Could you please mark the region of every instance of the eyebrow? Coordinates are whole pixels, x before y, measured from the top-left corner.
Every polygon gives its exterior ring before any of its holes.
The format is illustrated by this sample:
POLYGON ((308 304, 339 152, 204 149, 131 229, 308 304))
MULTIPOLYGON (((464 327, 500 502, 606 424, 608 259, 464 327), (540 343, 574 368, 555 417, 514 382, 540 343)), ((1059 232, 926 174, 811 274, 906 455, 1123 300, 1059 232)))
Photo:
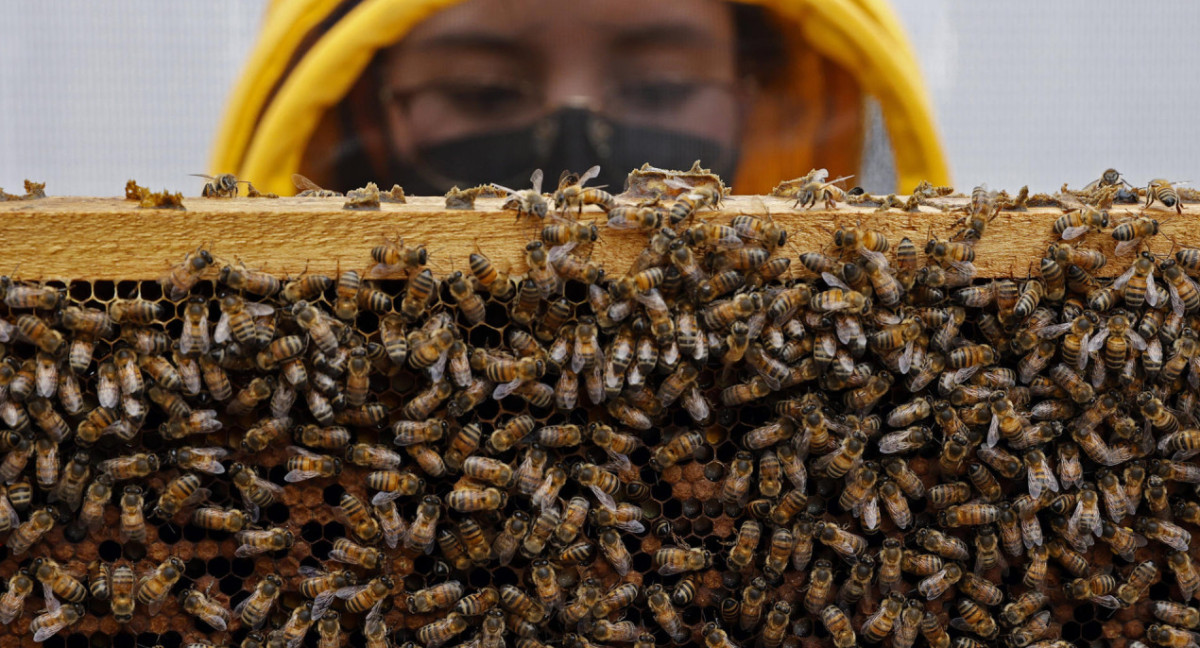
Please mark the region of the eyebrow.
POLYGON ((519 53, 523 49, 519 39, 486 32, 457 32, 437 35, 413 44, 416 49, 425 50, 454 49, 463 49, 486 50, 512 55, 519 53))
POLYGON ((641 47, 649 45, 690 46, 708 46, 714 44, 717 39, 710 31, 685 23, 669 22, 642 26, 621 32, 613 39, 613 45, 620 49, 641 47))

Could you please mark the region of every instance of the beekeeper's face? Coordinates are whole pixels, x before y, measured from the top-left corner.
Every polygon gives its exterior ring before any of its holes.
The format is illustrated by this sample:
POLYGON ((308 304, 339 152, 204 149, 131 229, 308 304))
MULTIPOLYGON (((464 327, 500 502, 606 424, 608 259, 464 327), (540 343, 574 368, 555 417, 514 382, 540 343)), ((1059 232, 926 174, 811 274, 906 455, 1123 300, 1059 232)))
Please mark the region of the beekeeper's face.
POLYGON ((382 84, 393 151, 401 165, 412 165, 429 183, 486 180, 484 173, 501 174, 495 181, 528 178, 529 166, 546 166, 546 176, 557 177, 560 166, 581 170, 594 163, 610 162, 608 171, 623 174, 641 162, 688 167, 697 156, 716 170, 732 172, 745 94, 737 79, 736 35, 732 8, 719 0, 469 0, 437 14, 420 24, 384 57, 382 84), (509 148, 512 155, 488 162, 498 148, 509 148))

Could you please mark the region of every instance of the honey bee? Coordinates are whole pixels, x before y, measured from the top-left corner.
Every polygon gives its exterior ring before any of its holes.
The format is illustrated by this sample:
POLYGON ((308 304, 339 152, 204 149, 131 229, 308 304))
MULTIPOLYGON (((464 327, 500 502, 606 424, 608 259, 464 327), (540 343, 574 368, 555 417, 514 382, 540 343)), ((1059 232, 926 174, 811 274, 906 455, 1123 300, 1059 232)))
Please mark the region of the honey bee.
POLYGON ((181 605, 184 611, 200 619, 217 631, 225 631, 232 620, 232 615, 224 608, 198 590, 190 589, 181 594, 180 599, 181 605))
POLYGON ((651 460, 657 468, 664 469, 691 458, 694 452, 703 445, 703 437, 697 432, 685 432, 676 436, 668 442, 658 447, 653 451, 651 460))
POLYGON ((960 277, 968 281, 976 273, 973 263, 975 256, 974 248, 966 243, 941 240, 931 236, 924 250, 925 255, 937 265, 946 270, 952 270, 960 277))
POLYGON ((269 506, 284 495, 283 488, 258 476, 254 469, 239 463, 234 463, 229 470, 230 476, 241 495, 242 501, 252 521, 257 521, 260 507, 269 506))
POLYGON ((339 345, 338 338, 334 331, 330 318, 304 300, 298 300, 293 306, 291 311, 298 326, 309 334, 316 346, 325 354, 332 355, 336 353, 339 345))
POLYGON ((929 600, 933 600, 939 597, 961 579, 963 572, 957 563, 948 563, 942 569, 919 582, 917 589, 929 600))
MULTIPOLYGON (((240 544, 234 554, 239 557, 247 557, 275 551, 282 551, 290 548, 294 545, 295 539, 294 534, 289 530, 277 527, 264 530, 251 529, 237 531, 236 538, 240 544)), ((225 529, 231 531, 236 529, 225 529)))
POLYGON ((1161 520, 1149 518, 1138 518, 1134 524, 1134 528, 1141 533, 1148 539, 1160 542, 1178 551, 1186 551, 1190 544, 1191 536, 1190 532, 1167 520, 1161 520))
POLYGON ((969 599, 958 599, 956 607, 962 616, 951 620, 951 627, 961 630, 971 632, 986 639, 993 639, 999 634, 999 629, 995 621, 983 607, 969 599))
POLYGON ((448 507, 461 512, 496 510, 504 507, 507 502, 507 495, 495 488, 457 488, 446 495, 446 503, 448 507))
POLYGON ((584 185, 590 180, 598 176, 600 172, 600 166, 593 166, 578 177, 565 171, 560 179, 558 188, 553 196, 555 207, 563 212, 570 207, 577 206, 580 213, 585 205, 596 205, 607 212, 616 206, 615 198, 610 194, 597 188, 585 188, 584 185))
POLYGON ((1069 595, 1078 600, 1089 600, 1096 604, 1111 608, 1119 608, 1119 601, 1110 593, 1116 590, 1117 584, 1116 578, 1109 574, 1094 573, 1089 578, 1078 578, 1067 583, 1064 588, 1069 595))
POLYGON ((505 520, 504 526, 497 535, 493 543, 493 551, 501 565, 506 565, 511 561, 517 550, 523 542, 528 531, 530 522, 529 515, 523 511, 518 510, 505 520))
POLYGON ((1153 614, 1158 618, 1174 626, 1180 626, 1187 629, 1194 629, 1200 626, 1200 610, 1172 601, 1155 601, 1152 607, 1153 614))
POLYGON ((23 613, 25 599, 32 593, 34 582, 26 568, 20 568, 8 579, 6 591, 0 595, 0 623, 9 624, 23 613))
POLYGON ((268 574, 258 582, 250 596, 234 608, 233 614, 238 616, 246 626, 257 629, 262 626, 281 592, 283 584, 281 579, 276 574, 268 574))
MULTIPOLYGON (((390 648, 391 644, 389 631, 381 610, 382 605, 371 609, 364 619, 363 626, 363 632, 365 648, 390 648)), ((327 615, 336 613, 328 611, 327 615)))
POLYGON ((927 550, 951 560, 965 560, 969 558, 969 551, 965 542, 957 537, 948 536, 933 528, 924 528, 917 531, 916 536, 916 541, 927 550))
POLYGON ((417 509, 417 513, 404 538, 404 546, 410 550, 423 551, 432 546, 435 539, 437 521, 441 514, 441 501, 436 497, 431 495, 423 498, 417 509))
POLYGON ((86 610, 83 605, 78 604, 66 605, 60 605, 56 599, 51 598, 46 601, 48 611, 35 618, 30 624, 30 630, 33 634, 34 642, 43 642, 64 629, 73 625, 83 618, 86 610))
POLYGON ((849 620, 845 613, 838 607, 834 605, 830 605, 821 610, 820 617, 822 622, 831 635, 833 643, 836 648, 850 648, 856 645, 856 637, 849 620))
POLYGON ((1167 565, 1175 575, 1176 583, 1181 592, 1184 601, 1192 599, 1200 590, 1200 574, 1193 564, 1189 555, 1183 551, 1172 551, 1167 554, 1167 565))
POLYGON ((1097 209, 1090 206, 1085 206, 1080 209, 1067 212, 1056 220, 1053 226, 1054 232, 1060 235, 1063 240, 1069 240, 1077 238, 1091 231, 1100 231, 1109 226, 1109 215, 1107 211, 1097 209))
POLYGON ((221 509, 214 506, 205 506, 205 508, 195 510, 192 515, 192 523, 201 528, 215 530, 228 533, 238 533, 250 521, 250 517, 243 511, 236 509, 221 509))
POLYGON ((37 316, 29 314, 24 314, 17 317, 16 329, 42 351, 52 355, 56 353, 65 341, 61 333, 53 329, 37 316))
POLYGON ((1149 181, 1145 190, 1146 198, 1145 208, 1149 208, 1156 199, 1168 209, 1174 208, 1178 214, 1182 214, 1182 203, 1178 192, 1173 184, 1167 180, 1163 179, 1154 179, 1149 181))
MULTIPOLYGON (((145 576, 137 583, 136 602, 147 607, 155 615, 170 593, 170 589, 183 576, 184 566, 182 559, 173 556, 158 565, 152 572, 145 576)), ((114 570, 114 599, 117 598, 116 570, 114 570)))
POLYGON ((335 477, 341 473, 342 467, 342 462, 340 458, 313 453, 298 446, 288 446, 288 452, 290 456, 286 465, 289 471, 284 477, 285 481, 292 483, 317 478, 335 477))
POLYGON ((897 621, 904 606, 904 598, 898 594, 892 593, 883 600, 876 612, 866 619, 860 629, 864 640, 873 643, 878 643, 891 633, 897 621))
POLYGON ((181 263, 172 267, 168 273, 159 279, 159 283, 172 301, 177 301, 187 294, 214 262, 214 258, 209 251, 201 246, 194 251, 187 253, 181 263))
POLYGON ((88 589, 77 579, 65 570, 54 560, 42 556, 33 561, 30 567, 35 578, 57 597, 73 603, 81 602, 88 596, 88 589))
POLYGON ((478 251, 472 253, 469 257, 469 265, 473 275, 482 288, 498 299, 507 299, 513 294, 513 287, 508 274, 497 270, 488 258, 478 251))
POLYGON ((669 223, 673 226, 693 216, 696 211, 705 207, 716 208, 721 205, 723 194, 719 188, 711 186, 693 186, 680 179, 673 178, 666 181, 667 186, 682 191, 668 207, 669 223))

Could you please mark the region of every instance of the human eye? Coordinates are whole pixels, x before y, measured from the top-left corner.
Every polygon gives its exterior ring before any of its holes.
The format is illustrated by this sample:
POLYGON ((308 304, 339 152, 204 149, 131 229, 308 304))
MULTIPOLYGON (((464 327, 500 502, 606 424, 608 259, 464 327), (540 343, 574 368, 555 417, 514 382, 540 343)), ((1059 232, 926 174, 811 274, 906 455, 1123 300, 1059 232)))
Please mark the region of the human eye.
POLYGON ((533 101, 532 94, 523 83, 497 80, 449 80, 438 84, 435 90, 448 107, 463 114, 484 117, 498 117, 518 112, 529 107, 533 101))
POLYGON ((627 110, 646 113, 661 112, 669 112, 678 110, 695 97, 701 88, 701 83, 673 80, 647 80, 621 83, 617 90, 619 103, 627 110))

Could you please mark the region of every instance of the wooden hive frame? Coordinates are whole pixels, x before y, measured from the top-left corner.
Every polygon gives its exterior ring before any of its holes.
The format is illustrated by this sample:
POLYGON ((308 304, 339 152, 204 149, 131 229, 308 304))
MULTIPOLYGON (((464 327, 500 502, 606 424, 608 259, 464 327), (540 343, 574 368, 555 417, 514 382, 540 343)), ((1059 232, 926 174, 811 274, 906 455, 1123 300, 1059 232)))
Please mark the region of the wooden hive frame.
MULTIPOLYGON (((442 197, 410 197, 406 204, 384 203, 378 211, 342 210, 343 198, 285 198, 185 199, 186 211, 141 209, 133 202, 117 198, 50 197, 45 199, 0 203, 0 238, 5 242, 0 264, 8 273, 17 268, 24 279, 154 280, 199 245, 208 245, 214 255, 282 276, 297 276, 305 271, 333 275, 340 269, 361 268, 369 262, 370 249, 384 238, 399 236, 426 246, 437 274, 447 274, 452 263, 465 272, 468 255, 477 248, 502 267, 510 263, 514 274, 526 270, 522 251, 526 242, 536 238, 539 225, 500 209, 500 199, 478 199, 475 210, 446 210, 442 197)), ((959 230, 958 214, 924 206, 915 212, 844 206, 834 209, 792 209, 792 201, 774 197, 734 196, 726 199, 721 210, 700 212, 699 218, 719 224, 738 214, 768 214, 788 230, 790 244, 780 252, 794 258, 798 252, 825 248, 838 228, 858 224, 883 233, 893 245, 905 236, 922 246, 931 233, 944 240, 959 230)), ((985 237, 976 246, 977 278, 1022 277, 1036 272, 1037 261, 1057 238, 1051 225, 1064 211, 1058 208, 1032 208, 1027 211, 1001 211, 988 226, 985 237)), ((1155 255, 1167 255, 1176 247, 1200 247, 1200 223, 1194 214, 1119 204, 1109 211, 1114 222, 1144 214, 1159 221, 1161 235, 1149 240, 1146 247, 1155 255)), ((578 217, 600 224, 602 244, 596 246, 591 258, 610 272, 623 272, 646 243, 645 234, 603 228, 604 214, 590 207, 578 217)), ((1115 242, 1108 230, 1071 241, 1112 255, 1115 242)), ((1118 264, 1108 264, 1096 276, 1112 276, 1118 264)), ((803 274, 805 269, 796 262, 790 272, 803 274)))

